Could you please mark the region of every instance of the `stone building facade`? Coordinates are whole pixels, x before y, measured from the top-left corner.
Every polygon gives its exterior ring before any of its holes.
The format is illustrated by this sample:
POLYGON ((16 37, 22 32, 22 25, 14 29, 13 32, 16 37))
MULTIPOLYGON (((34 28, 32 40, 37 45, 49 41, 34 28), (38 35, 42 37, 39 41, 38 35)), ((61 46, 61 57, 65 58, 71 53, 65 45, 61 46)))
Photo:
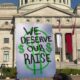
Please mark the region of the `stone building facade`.
POLYGON ((73 63, 74 65, 74 61, 78 60, 78 65, 80 61, 80 29, 80 6, 78 5, 75 10, 71 8, 71 0, 19 0, 19 5, 18 7, 11 3, 6 3, 0 4, 0 64, 5 64, 7 66, 11 66, 9 67, 16 66, 16 61, 15 44, 15 38, 14 40, 15 34, 15 27, 17 23, 43 23, 51 24, 53 28, 53 36, 55 40, 55 57, 56 63, 62 62, 67 63, 73 63))

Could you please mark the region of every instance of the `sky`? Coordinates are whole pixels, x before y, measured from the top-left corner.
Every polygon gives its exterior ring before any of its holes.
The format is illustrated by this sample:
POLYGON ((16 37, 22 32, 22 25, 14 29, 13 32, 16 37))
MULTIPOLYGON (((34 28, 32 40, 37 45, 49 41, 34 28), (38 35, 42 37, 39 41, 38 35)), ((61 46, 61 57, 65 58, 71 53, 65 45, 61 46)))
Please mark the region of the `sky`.
MULTIPOLYGON (((0 3, 4 3, 8 2, 13 3, 17 5, 18 5, 18 1, 20 0, 0 0, 0 3)), ((79 5, 80 1, 80 0, 72 0, 72 8, 75 8, 78 3, 79 5)))
POLYGON ((80 0, 72 0, 72 8, 75 8, 76 6, 76 5, 80 4, 80 0))

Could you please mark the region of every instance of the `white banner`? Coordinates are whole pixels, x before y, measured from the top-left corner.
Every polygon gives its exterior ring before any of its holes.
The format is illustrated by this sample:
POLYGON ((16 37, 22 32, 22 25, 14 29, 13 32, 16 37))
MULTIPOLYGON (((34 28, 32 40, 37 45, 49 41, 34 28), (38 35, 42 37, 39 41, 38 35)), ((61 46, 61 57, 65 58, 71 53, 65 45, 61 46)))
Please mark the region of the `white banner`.
POLYGON ((16 51, 17 67, 17 77, 21 79, 22 78, 28 78, 43 77, 53 77, 56 71, 55 62, 55 57, 54 57, 55 55, 54 40, 52 36, 53 36, 52 31, 52 27, 50 25, 44 24, 16 24, 15 33, 15 47, 16 51))

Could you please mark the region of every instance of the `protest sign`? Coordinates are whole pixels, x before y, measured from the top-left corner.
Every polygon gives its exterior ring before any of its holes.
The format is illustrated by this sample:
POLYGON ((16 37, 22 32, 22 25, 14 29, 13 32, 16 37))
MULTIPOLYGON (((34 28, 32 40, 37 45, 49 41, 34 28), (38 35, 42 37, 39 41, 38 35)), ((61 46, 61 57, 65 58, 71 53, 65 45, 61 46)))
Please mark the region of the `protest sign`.
POLYGON ((55 55, 54 40, 52 32, 52 28, 51 25, 45 24, 16 24, 15 33, 15 45, 16 51, 15 49, 16 55, 17 71, 17 77, 20 78, 28 78, 43 77, 53 77, 55 73, 56 68, 55 67, 55 62, 54 57, 55 55))

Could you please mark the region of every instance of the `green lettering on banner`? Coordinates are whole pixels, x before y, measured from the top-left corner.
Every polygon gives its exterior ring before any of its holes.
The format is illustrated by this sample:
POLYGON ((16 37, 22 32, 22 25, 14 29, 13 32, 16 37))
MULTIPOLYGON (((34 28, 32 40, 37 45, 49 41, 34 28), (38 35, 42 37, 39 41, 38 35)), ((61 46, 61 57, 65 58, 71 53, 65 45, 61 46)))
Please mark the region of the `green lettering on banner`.
POLYGON ((51 42, 52 42, 51 37, 47 35, 47 33, 43 31, 38 29, 38 27, 32 27, 28 32, 27 29, 25 27, 23 28, 25 32, 25 35, 21 37, 21 42, 18 46, 19 53, 24 54, 24 59, 25 67, 32 71, 33 71, 34 74, 36 74, 36 70, 41 70, 40 71, 41 75, 43 70, 43 69, 47 67, 51 61, 50 58, 50 54, 52 50, 51 45, 50 41, 51 42), (26 43, 26 48, 29 52, 33 52, 32 53, 28 55, 28 53, 24 53, 25 51, 24 46, 26 43), (42 44, 39 43, 42 42, 47 42, 46 45, 46 49, 44 48, 42 44), (36 64, 40 64, 40 68, 38 69, 37 69, 36 64), (41 34, 45 35, 44 36, 39 38, 40 33, 41 34), (33 68, 29 66, 29 64, 33 64, 33 68), (44 62, 47 62, 47 64, 43 66, 44 62), (27 37, 27 38, 25 37, 29 35, 31 37, 27 37), (32 35, 35 35, 35 40, 34 37, 32 35), (35 43, 38 45, 33 44, 35 43))

